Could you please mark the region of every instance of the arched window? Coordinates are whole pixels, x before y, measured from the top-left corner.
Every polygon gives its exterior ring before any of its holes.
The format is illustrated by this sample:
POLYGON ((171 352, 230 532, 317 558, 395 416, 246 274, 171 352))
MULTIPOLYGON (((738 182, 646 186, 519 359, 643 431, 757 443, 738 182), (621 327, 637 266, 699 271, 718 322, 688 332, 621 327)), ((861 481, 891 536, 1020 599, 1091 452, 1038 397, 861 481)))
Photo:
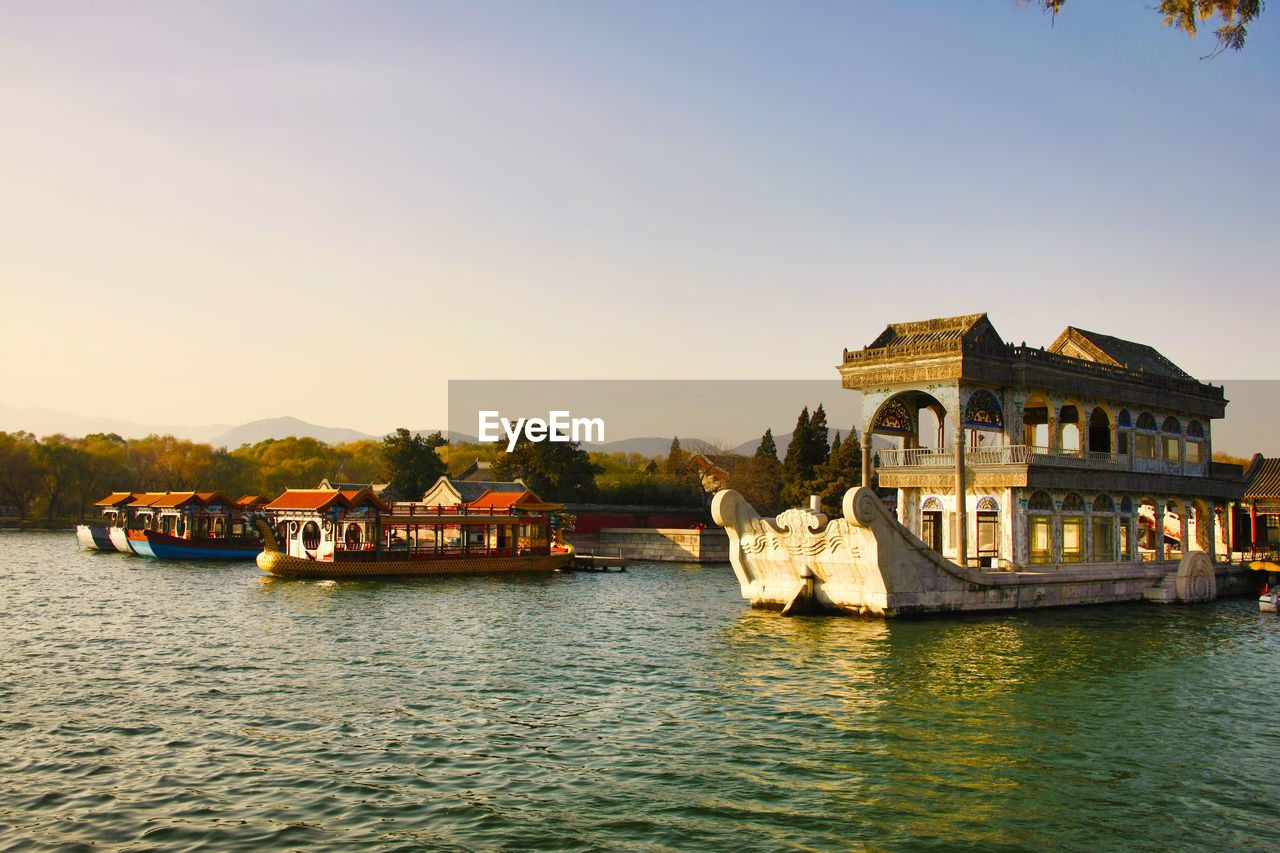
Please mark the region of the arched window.
POLYGON ((934 551, 941 552, 942 548, 942 503, 937 497, 932 496, 923 501, 921 519, 921 540, 934 551))
POLYGON ((1180 449, 1181 442, 1178 437, 1181 432, 1181 424, 1175 417, 1169 416, 1164 419, 1161 430, 1162 458, 1167 461, 1180 461, 1181 456, 1180 449))
POLYGON ((1130 497, 1126 495, 1122 499, 1120 503, 1119 535, 1120 543, 1119 559, 1126 561, 1133 559, 1133 554, 1131 540, 1131 533, 1133 522, 1133 503, 1130 497))
POLYGON ((1049 511, 1053 511, 1053 503, 1049 494, 1043 491, 1037 491, 1031 495, 1028 504, 1028 510, 1049 511))
POLYGON ((1141 459, 1155 459, 1155 452, 1156 448, 1154 432, 1156 426, 1154 418, 1149 412, 1143 412, 1138 416, 1136 424, 1139 431, 1135 436, 1134 443, 1134 456, 1141 459))
POLYGON ((1120 508, 1121 513, 1128 514, 1132 514, 1133 510, 1132 499, 1128 496, 1124 496, 1121 501, 1120 508))
POLYGON ((884 404, 877 414, 872 427, 875 432, 905 435, 915 435, 915 424, 912 414, 902 399, 895 397, 884 404))
POLYGON ((998 511, 998 505, 994 498, 988 496, 980 498, 976 505, 976 509, 979 511, 998 511))
POLYGON ((1092 506, 1092 511, 1096 513, 1114 513, 1115 507, 1112 498, 1105 494, 1099 494, 1094 500, 1092 506))
POLYGON ((983 389, 978 389, 971 395, 963 413, 963 425, 976 428, 995 429, 1003 429, 1004 424, 1002 410, 997 399, 990 391, 983 389))
POLYGON ((1181 434, 1181 425, 1177 418, 1173 416, 1167 416, 1164 420, 1161 427, 1162 432, 1168 433, 1181 434))
POLYGON ((1117 423, 1119 427, 1131 427, 1131 417, 1130 412, 1126 409, 1121 409, 1117 417, 1117 423))
POLYGON ((320 527, 313 521, 308 521, 302 528, 302 537, 303 547, 309 550, 313 550, 319 547, 320 541, 320 527))
POLYGON ((1186 432, 1188 436, 1197 437, 1203 437, 1204 434, 1202 426, 1198 420, 1191 420, 1188 424, 1186 432))
POLYGON ((1062 504, 1062 512, 1083 512, 1085 509, 1085 505, 1081 496, 1077 493, 1072 492, 1065 497, 1062 504))
POLYGON ((345 533, 345 544, 348 549, 354 550, 359 549, 362 539, 360 525, 353 523, 349 523, 346 528, 345 533))

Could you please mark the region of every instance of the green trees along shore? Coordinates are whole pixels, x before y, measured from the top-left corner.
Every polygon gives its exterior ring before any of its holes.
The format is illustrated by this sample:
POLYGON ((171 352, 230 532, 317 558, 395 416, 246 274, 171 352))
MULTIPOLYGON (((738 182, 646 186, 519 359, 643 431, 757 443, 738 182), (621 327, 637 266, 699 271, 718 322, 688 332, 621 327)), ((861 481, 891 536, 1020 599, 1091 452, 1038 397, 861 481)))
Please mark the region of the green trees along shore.
POLYGON ((235 498, 246 495, 277 496, 287 488, 314 488, 324 479, 337 483, 389 483, 402 500, 421 496, 440 474, 459 474, 478 462, 490 464, 495 480, 523 479, 538 495, 553 501, 706 508, 713 493, 722 488, 738 489, 763 515, 806 502, 809 494, 821 494, 826 512, 836 511, 843 492, 860 477, 860 445, 855 429, 829 443, 825 409, 802 410, 782 460, 772 430, 766 429, 754 454, 745 456, 703 441, 674 439, 666 455, 588 451, 573 442, 520 442, 510 454, 497 444, 450 443, 439 433, 420 435, 401 428, 382 438, 334 445, 307 436, 270 439, 230 450, 162 434, 129 440, 113 433, 71 437, 60 434, 38 437, 26 432, 0 432, 0 516, 24 519, 86 519, 96 515, 92 504, 113 491, 221 491, 235 498))

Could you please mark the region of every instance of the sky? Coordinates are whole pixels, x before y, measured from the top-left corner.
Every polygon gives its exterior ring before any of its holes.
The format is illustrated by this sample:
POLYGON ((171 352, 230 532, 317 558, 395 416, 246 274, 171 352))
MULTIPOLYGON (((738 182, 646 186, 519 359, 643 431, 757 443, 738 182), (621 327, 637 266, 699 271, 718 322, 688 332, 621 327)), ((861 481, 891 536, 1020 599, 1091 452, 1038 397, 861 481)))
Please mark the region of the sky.
POLYGON ((162 424, 236 423, 281 415, 369 432, 445 426, 449 379, 831 379, 844 347, 866 346, 887 323, 985 311, 1006 340, 1048 345, 1067 324, 1151 344, 1199 378, 1273 380, 1280 180, 1274 144, 1280 133, 1280 11, 1265 11, 1243 52, 1210 59, 1212 34, 1191 41, 1140 0, 1069 0, 1056 19, 1008 0, 981 2, 448 2, 0 2, 0 337, 6 357, 0 404, 162 424))

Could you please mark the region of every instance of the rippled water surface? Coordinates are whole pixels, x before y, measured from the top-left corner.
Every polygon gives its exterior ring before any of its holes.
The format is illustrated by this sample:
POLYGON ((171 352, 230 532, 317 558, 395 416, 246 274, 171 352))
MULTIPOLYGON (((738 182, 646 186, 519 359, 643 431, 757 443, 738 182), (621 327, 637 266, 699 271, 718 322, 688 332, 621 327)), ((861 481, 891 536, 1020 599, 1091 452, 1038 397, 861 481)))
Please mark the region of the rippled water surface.
POLYGON ((1244 599, 1197 607, 1131 606, 889 624, 842 619, 784 618, 747 609, 728 566, 640 565, 626 573, 435 579, 376 583, 267 580, 251 565, 168 562, 77 551, 73 534, 0 532, 0 850, 494 850, 1185 849, 1280 849, 1279 621, 1244 599))

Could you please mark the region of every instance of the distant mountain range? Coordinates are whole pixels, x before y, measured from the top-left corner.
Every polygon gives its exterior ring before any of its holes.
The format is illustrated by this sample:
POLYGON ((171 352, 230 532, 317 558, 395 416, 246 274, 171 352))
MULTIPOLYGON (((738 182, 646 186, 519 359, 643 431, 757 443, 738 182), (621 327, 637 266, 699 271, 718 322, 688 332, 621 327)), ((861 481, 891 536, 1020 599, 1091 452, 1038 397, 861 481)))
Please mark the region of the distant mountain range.
MULTIPOLYGON (((93 433, 115 433, 126 438, 140 438, 152 434, 169 435, 231 449, 265 440, 293 437, 311 437, 332 445, 365 440, 380 440, 383 436, 364 433, 353 429, 312 424, 290 416, 262 419, 239 425, 216 424, 197 426, 165 425, 148 425, 116 419, 90 417, 72 413, 46 409, 20 409, 0 403, 0 430, 12 432, 22 430, 41 436, 60 433, 70 436, 81 436, 93 433)), ((608 453, 621 452, 652 456, 666 455, 673 438, 652 436, 632 438, 602 443, 583 443, 584 449, 608 453)), ((756 438, 729 449, 733 453, 752 455, 761 440, 756 438)), ((779 456, 784 456, 791 439, 790 432, 775 435, 779 456)), ((693 438, 681 438, 682 446, 687 450, 702 449, 705 443, 693 438)), ((460 433, 451 435, 447 430, 440 430, 446 437, 465 442, 476 442, 476 436, 460 433)), ((891 445, 877 436, 875 441, 877 449, 891 445)), ((415 430, 419 434, 431 434, 435 429, 415 430)), ((829 443, 836 430, 828 430, 829 443)), ((841 430, 842 438, 848 431, 841 430)))

